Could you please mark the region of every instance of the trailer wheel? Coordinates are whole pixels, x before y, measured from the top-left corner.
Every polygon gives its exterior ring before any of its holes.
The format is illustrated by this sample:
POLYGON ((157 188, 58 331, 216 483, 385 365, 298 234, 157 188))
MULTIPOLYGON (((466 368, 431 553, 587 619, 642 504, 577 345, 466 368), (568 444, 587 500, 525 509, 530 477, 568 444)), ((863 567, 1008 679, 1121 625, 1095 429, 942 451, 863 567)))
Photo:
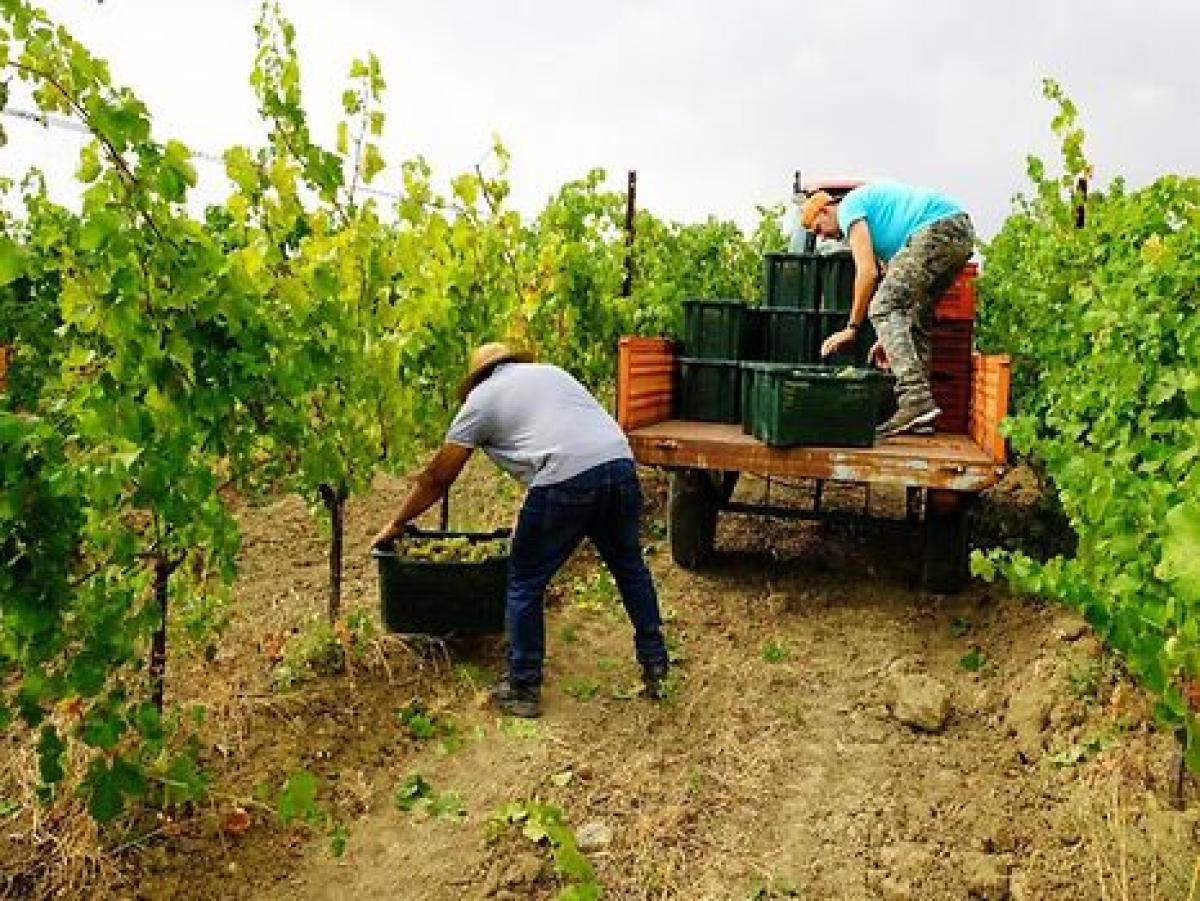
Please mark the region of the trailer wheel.
POLYGON ((967 507, 974 496, 960 492, 930 489, 926 497, 923 559, 922 566, 922 584, 928 590, 939 593, 951 593, 962 590, 969 578, 968 527, 967 507))
POLYGON ((712 553, 721 498, 719 491, 708 472, 695 469, 686 469, 673 472, 670 479, 668 533, 673 561, 679 566, 690 569, 700 566, 712 553))

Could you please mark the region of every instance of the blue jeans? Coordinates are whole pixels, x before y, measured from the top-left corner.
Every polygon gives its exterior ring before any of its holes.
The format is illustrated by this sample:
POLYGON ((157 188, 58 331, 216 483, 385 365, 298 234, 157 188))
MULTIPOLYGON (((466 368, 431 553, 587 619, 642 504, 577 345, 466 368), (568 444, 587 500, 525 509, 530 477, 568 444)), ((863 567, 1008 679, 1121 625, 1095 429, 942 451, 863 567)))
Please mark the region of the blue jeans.
POLYGON ((642 509, 642 497, 633 460, 621 459, 601 464, 563 482, 530 489, 520 513, 512 543, 506 604, 509 678, 515 683, 537 685, 541 683, 545 644, 543 597, 548 583, 586 536, 590 538, 614 578, 635 631, 636 657, 641 664, 667 664, 667 653, 661 627, 661 618, 652 577, 643 559, 639 539, 639 522, 642 509))

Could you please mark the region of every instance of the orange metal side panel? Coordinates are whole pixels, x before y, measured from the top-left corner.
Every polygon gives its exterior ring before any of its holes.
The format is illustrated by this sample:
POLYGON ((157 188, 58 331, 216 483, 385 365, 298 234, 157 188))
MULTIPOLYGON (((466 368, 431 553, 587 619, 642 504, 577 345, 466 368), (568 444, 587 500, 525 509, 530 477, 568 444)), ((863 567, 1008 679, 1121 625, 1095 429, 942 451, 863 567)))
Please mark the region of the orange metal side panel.
POLYGON ((621 337, 619 344, 617 398, 617 419, 620 426, 627 431, 655 424, 670 418, 673 412, 676 358, 674 341, 663 338, 621 337))
POLYGON ((1011 358, 1006 355, 986 355, 975 351, 972 362, 972 398, 970 422, 970 436, 997 464, 1005 464, 1007 457, 1006 441, 999 431, 999 425, 1008 413, 1011 371, 1011 358))
POLYGON ((935 308, 934 317, 936 321, 973 321, 976 313, 976 298, 975 281, 978 275, 978 264, 969 261, 945 293, 939 300, 935 308))

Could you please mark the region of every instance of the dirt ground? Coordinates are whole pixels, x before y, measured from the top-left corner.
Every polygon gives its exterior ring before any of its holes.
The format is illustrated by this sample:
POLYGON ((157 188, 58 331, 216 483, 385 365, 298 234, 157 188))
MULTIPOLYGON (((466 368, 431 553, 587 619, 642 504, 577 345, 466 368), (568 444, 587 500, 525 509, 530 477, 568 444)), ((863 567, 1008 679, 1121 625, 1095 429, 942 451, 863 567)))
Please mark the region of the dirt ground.
MULTIPOLYGON (((665 477, 648 471, 645 536, 676 663, 671 698, 657 704, 638 695, 630 629, 611 586, 591 553, 580 553, 551 589, 547 626, 549 656, 543 718, 533 723, 502 718, 487 705, 485 687, 502 666, 499 638, 440 647, 360 631, 362 652, 344 676, 311 671, 307 651, 322 622, 326 585, 325 540, 297 497, 242 511, 245 545, 231 621, 210 662, 198 651, 179 651, 171 669, 171 702, 205 704, 204 759, 214 778, 213 802, 121 851, 105 896, 154 899, 374 899, 551 898, 567 884, 546 847, 511 827, 488 827, 496 811, 513 802, 547 802, 563 810, 608 899, 1126 899, 1191 897, 1197 853, 1197 803, 1180 812, 1172 807, 1174 742, 1149 726, 1149 706, 1078 618, 1062 610, 977 583, 955 597, 931 595, 914 586, 917 538, 903 521, 862 529, 731 516, 722 519, 715 562, 695 573, 673 566, 665 541, 665 477), (261 801, 302 768, 316 774, 324 820, 285 827, 261 801), (396 805, 397 789, 419 775, 427 788, 407 812, 396 805), (340 858, 330 848, 340 835, 346 843, 340 858), (432 728, 414 728, 414 711, 432 728)), ((349 509, 346 596, 362 630, 377 608, 377 584, 366 546, 404 493, 401 481, 385 480, 349 509)), ((493 527, 510 521, 518 494, 482 463, 473 463, 451 502, 455 527, 493 527)), ((876 491, 871 508, 898 515, 903 498, 876 491)), ((744 499, 761 498, 765 483, 747 478, 737 490, 744 499)), ((832 502, 861 507, 861 489, 845 489, 832 502)), ((773 501, 796 488, 772 484, 773 501)))

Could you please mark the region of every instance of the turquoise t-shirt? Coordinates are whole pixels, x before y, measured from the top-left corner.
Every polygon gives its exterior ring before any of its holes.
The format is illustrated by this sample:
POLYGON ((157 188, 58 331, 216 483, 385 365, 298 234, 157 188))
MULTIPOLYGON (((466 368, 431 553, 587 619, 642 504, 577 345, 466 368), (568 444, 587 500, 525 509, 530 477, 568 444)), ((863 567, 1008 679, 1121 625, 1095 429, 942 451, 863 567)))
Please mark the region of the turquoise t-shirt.
POLYGON ((964 211, 956 201, 934 191, 888 181, 878 181, 855 189, 846 194, 838 206, 837 215, 839 226, 848 237, 851 224, 861 219, 866 219, 876 256, 886 262, 902 249, 913 234, 935 222, 964 211))

